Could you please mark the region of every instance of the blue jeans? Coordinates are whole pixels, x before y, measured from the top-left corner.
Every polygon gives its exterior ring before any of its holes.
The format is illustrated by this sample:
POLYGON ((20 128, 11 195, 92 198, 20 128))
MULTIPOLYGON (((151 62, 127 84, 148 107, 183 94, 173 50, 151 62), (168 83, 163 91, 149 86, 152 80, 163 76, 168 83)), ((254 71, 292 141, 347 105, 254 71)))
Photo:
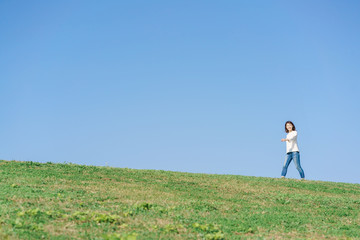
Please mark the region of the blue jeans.
POLYGON ((300 156, 299 152, 290 152, 288 153, 287 153, 283 167, 281 176, 284 176, 285 178, 287 171, 288 167, 292 160, 294 160, 295 165, 297 170, 299 171, 301 178, 303 178, 305 177, 303 169, 301 168, 300 161, 300 156))

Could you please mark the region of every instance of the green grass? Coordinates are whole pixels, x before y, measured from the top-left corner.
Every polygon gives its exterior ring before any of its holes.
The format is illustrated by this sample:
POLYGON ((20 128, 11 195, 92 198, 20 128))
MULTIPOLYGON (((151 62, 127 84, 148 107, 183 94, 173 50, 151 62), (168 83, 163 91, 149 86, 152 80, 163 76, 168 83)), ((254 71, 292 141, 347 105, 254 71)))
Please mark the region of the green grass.
POLYGON ((300 181, 293 179, 279 179, 230 175, 199 174, 153 170, 138 170, 123 168, 100 167, 71 164, 62 164, 9 161, 0 161, 0 239, 122 239, 126 240, 137 239, 360 239, 360 184, 355 184, 312 181, 300 181))

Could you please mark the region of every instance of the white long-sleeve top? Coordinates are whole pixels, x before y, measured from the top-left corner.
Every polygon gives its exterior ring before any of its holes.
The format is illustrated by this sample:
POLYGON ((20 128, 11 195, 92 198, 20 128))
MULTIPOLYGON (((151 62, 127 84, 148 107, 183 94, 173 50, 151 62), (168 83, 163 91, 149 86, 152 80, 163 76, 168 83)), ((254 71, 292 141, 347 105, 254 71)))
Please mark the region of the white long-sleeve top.
POLYGON ((293 131, 288 133, 286 139, 290 140, 288 141, 286 141, 286 151, 287 153, 292 152, 299 151, 298 145, 297 142, 297 131, 293 131))

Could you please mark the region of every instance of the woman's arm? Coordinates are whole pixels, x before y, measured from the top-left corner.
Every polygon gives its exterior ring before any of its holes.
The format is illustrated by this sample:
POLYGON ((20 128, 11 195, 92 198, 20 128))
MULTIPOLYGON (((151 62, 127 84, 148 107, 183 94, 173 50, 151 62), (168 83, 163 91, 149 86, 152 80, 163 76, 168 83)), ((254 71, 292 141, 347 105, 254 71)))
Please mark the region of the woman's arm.
POLYGON ((287 141, 293 140, 297 135, 297 131, 291 131, 293 132, 289 133, 286 139, 287 139, 287 141))
POLYGON ((298 132, 294 131, 290 133, 289 133, 287 137, 288 138, 281 139, 282 142, 293 140, 297 135, 297 133, 298 132))

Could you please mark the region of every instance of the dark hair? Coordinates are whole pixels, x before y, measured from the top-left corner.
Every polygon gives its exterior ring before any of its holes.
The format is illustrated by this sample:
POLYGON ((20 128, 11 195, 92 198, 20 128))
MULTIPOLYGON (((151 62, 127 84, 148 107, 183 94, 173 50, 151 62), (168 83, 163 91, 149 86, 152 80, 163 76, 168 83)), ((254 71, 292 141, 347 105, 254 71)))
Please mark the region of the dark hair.
POLYGON ((292 126, 292 130, 295 131, 296 130, 295 126, 292 121, 287 121, 285 124, 285 132, 288 133, 289 132, 286 127, 287 122, 288 123, 292 124, 293 128, 292 126))

